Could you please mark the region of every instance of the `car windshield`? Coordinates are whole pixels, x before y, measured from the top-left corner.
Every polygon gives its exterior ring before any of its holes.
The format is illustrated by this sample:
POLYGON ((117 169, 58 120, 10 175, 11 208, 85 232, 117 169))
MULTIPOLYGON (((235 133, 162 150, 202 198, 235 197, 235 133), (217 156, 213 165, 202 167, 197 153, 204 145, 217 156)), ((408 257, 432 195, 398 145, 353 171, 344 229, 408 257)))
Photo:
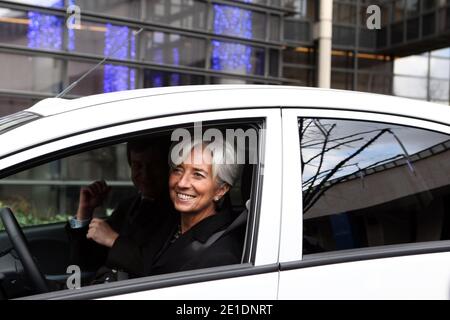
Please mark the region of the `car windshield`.
POLYGON ((35 120, 41 117, 40 115, 30 112, 25 111, 21 111, 10 115, 5 116, 0 118, 0 134, 2 134, 14 128, 16 128, 27 123, 35 120))

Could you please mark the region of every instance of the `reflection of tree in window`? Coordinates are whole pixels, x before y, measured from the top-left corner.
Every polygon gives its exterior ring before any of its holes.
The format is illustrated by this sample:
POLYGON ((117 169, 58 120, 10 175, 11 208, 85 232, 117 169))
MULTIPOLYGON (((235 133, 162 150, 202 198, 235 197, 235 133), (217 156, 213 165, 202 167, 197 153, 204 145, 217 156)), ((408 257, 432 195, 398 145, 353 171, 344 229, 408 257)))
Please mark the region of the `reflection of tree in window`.
MULTIPOLYGON (((448 136, 428 131, 386 124, 357 121, 317 119, 299 119, 299 130, 302 152, 301 152, 303 203, 303 210, 305 222, 305 236, 317 239, 324 250, 334 250, 397 243, 414 242, 420 239, 438 239, 450 237, 441 231, 423 231, 415 222, 425 215, 429 220, 436 212, 436 207, 445 205, 443 194, 450 193, 447 189, 450 184, 449 175, 444 173, 449 171, 450 143, 448 136), (396 224, 401 227, 392 227, 396 224), (392 232, 397 232, 394 237, 392 232)), ((449 219, 440 217, 434 223, 436 230, 449 219)), ((443 209, 439 209, 440 215, 444 215, 443 209)))

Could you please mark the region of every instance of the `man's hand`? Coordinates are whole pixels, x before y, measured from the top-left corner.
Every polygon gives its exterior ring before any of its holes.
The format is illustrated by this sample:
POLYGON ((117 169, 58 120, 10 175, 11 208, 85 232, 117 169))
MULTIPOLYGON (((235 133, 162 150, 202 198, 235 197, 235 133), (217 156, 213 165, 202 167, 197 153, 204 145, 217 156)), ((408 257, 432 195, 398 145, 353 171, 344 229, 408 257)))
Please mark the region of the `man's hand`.
POLYGON ((91 219, 92 215, 95 208, 101 205, 109 192, 111 188, 103 181, 96 181, 88 186, 80 189, 80 197, 79 204, 76 216, 78 220, 91 219))
POLYGON ((119 235, 111 228, 107 222, 101 219, 94 218, 89 225, 89 229, 87 234, 87 238, 93 240, 99 244, 111 248, 119 235))

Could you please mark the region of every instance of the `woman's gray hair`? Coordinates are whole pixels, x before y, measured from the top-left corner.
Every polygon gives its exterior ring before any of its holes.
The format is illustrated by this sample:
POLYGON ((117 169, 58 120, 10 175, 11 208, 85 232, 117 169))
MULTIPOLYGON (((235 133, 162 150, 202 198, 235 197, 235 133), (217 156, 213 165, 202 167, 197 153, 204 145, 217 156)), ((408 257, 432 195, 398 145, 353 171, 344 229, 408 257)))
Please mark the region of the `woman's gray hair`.
MULTIPOLYGON (((171 169, 175 168, 186 160, 194 148, 200 148, 204 151, 210 151, 212 160, 211 161, 213 178, 215 178, 219 186, 226 182, 231 187, 233 186, 240 175, 243 167, 237 163, 237 157, 235 149, 231 144, 226 141, 219 143, 211 142, 213 143, 206 142, 200 139, 185 139, 175 143, 171 147, 169 153, 169 164, 171 169)), ((198 161, 194 158, 194 163, 198 161)), ((197 159, 203 163, 204 163, 201 159, 197 159)))

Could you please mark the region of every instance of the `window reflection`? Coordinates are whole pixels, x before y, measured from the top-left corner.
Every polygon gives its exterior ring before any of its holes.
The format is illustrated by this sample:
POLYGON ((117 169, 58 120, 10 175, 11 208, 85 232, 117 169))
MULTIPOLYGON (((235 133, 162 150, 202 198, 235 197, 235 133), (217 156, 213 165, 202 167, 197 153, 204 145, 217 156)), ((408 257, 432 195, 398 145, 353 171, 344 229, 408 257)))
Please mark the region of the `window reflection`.
POLYGON ((439 80, 430 80, 430 99, 432 100, 445 101, 449 102, 449 81, 439 80))
MULTIPOLYGON (((264 50, 247 45, 238 43, 234 43, 216 40, 212 40, 211 67, 214 70, 246 74, 264 74, 264 50)), ((214 33, 222 35, 231 35, 249 39, 254 38, 254 31, 253 17, 257 14, 249 10, 231 6, 214 4, 213 7, 214 16, 213 23, 213 29, 214 33)))
POLYGON ((450 188, 450 141, 448 135, 398 125, 359 121, 299 118, 299 131, 301 148, 303 175, 302 181, 304 230, 304 253, 310 253, 395 244, 450 239, 450 230, 445 231, 443 225, 449 217, 446 209, 449 204, 450 188))
POLYGON ((162 64, 181 65, 201 68, 205 66, 205 40, 198 38, 188 37, 179 35, 160 32, 146 32, 144 35, 145 51, 144 55, 146 60, 162 64))
POLYGON ((144 69, 144 88, 159 87, 168 86, 187 85, 191 85, 204 84, 205 81, 203 76, 186 74, 177 72, 168 72, 156 70, 144 69))
POLYGON ((147 20, 176 27, 191 29, 206 29, 206 16, 207 8, 206 3, 194 0, 146 0, 146 6, 147 20))
POLYGON ((450 59, 432 58, 430 60, 430 76, 434 78, 450 79, 450 59))
POLYGON ((406 97, 416 98, 423 99, 427 99, 427 78, 414 78, 410 77, 394 76, 393 91, 394 95, 406 97))
POLYGON ((0 88, 5 89, 20 90, 49 93, 58 93, 62 88, 63 65, 61 60, 53 58, 12 54, 0 53, 0 70, 3 75, 14 75, 13 77, 9 76, 0 76, 0 88))
POLYGON ((113 0, 103 1, 81 0, 70 0, 74 4, 80 7, 81 12, 91 12, 98 13, 106 15, 136 19, 140 19, 141 0, 113 0))

